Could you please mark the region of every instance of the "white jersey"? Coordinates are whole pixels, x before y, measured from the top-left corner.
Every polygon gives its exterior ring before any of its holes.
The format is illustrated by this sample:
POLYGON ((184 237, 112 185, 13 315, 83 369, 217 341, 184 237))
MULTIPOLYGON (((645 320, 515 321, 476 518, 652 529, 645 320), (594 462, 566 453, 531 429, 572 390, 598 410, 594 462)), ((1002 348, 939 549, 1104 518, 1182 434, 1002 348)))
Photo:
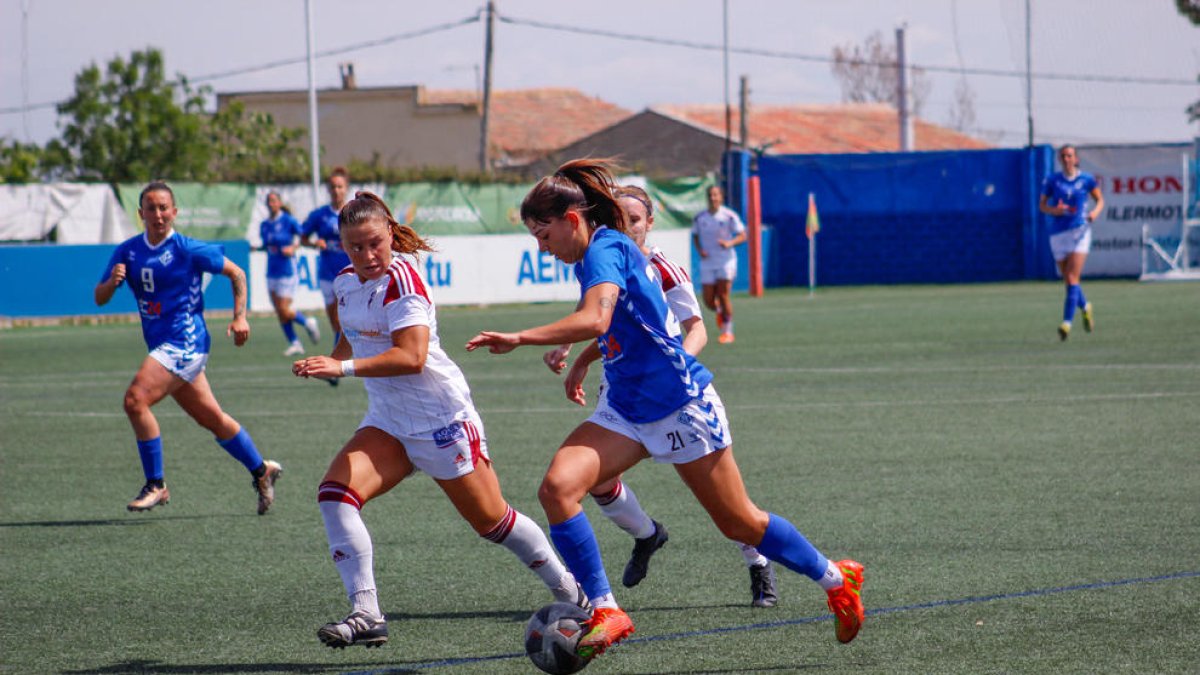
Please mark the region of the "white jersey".
POLYGON ((658 248, 650 247, 650 261, 657 269, 662 280, 662 287, 670 310, 681 323, 693 317, 700 316, 700 308, 689 275, 678 265, 666 258, 658 248))
POLYGON ((732 248, 722 248, 718 242, 730 240, 745 231, 745 227, 737 213, 725 206, 720 206, 715 214, 705 210, 696 215, 693 220, 692 232, 698 239, 700 247, 708 257, 701 257, 701 266, 717 267, 736 260, 736 250, 732 248))
POLYGON ((423 282, 412 265, 397 256, 380 279, 361 282, 351 266, 345 267, 333 281, 342 331, 352 347, 354 358, 366 358, 381 354, 392 347, 391 333, 410 326, 428 326, 430 331, 427 358, 422 372, 408 375, 363 378, 369 401, 368 417, 387 419, 392 427, 405 435, 417 436, 448 427, 453 423, 477 419, 467 383, 461 371, 440 347, 435 309, 423 282))

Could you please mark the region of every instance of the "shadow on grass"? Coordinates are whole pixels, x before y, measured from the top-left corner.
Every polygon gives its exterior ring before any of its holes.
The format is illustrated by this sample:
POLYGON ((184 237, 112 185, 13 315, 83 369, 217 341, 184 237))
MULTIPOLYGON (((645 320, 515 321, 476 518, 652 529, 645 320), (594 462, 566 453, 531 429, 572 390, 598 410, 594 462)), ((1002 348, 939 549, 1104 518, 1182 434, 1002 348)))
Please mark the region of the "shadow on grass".
MULTIPOLYGON (((194 674, 253 673, 343 673, 352 668, 366 668, 368 672, 378 672, 379 664, 373 663, 347 664, 322 664, 291 662, 261 663, 187 664, 170 664, 153 660, 131 660, 93 669, 65 670, 60 672, 67 675, 145 674, 156 673, 186 675, 194 674)), ((400 674, 417 671, 398 667, 384 672, 400 674)))
MULTIPOLYGON (((0 528, 37 527, 82 527, 105 526, 140 526, 162 521, 174 521, 195 520, 232 517, 241 518, 243 514, 229 515, 216 514, 212 515, 172 516, 155 516, 133 515, 122 518, 116 518, 85 520, 38 521, 22 522, 0 522, 0 528)), ((253 514, 247 514, 247 517, 258 517, 253 514)))

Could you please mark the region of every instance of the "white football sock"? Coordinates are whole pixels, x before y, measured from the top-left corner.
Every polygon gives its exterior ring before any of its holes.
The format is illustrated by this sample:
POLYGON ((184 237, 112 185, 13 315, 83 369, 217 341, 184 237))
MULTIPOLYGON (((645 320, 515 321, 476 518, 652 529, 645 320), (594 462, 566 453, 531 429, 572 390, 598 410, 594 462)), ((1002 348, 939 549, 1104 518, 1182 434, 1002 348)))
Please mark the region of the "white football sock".
POLYGON ((544 532, 534 521, 510 506, 505 516, 493 529, 481 536, 508 549, 527 567, 537 574, 558 601, 575 603, 577 599, 577 587, 576 580, 557 556, 544 532))
POLYGON ((822 576, 817 582, 826 590, 831 590, 839 588, 844 584, 844 578, 842 572, 833 561, 828 561, 826 570, 822 576))
POLYGON ((748 567, 759 567, 767 565, 769 560, 764 556, 753 546, 735 542, 739 549, 748 567))
POLYGON ((366 611, 374 616, 381 616, 373 573, 373 545, 368 531, 361 517, 359 509, 350 504, 337 501, 320 501, 319 506, 325 526, 331 555, 354 610, 366 611))
POLYGON ((603 514, 624 531, 636 538, 642 539, 652 536, 655 532, 655 527, 653 521, 643 509, 632 490, 622 482, 618 483, 612 494, 599 498, 593 497, 603 514))

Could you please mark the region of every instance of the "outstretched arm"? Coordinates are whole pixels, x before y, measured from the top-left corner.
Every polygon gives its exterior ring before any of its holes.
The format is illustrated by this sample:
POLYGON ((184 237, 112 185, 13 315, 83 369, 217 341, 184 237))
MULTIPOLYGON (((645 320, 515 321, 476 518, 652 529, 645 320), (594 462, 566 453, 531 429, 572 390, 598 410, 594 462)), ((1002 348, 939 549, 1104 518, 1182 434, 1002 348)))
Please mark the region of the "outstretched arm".
POLYGON ((503 354, 523 345, 559 345, 593 339, 603 334, 609 327, 619 294, 619 287, 612 283, 601 283, 589 288, 576 311, 553 323, 513 333, 483 331, 468 341, 466 347, 469 352, 486 345, 492 353, 503 354))

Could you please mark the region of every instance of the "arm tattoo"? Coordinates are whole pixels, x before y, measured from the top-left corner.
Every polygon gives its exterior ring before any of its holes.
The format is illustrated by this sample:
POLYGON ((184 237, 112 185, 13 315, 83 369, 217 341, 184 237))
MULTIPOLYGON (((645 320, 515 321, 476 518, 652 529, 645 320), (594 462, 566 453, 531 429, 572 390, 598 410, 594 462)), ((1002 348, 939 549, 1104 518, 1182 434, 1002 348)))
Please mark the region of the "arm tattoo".
POLYGON ((600 297, 599 306, 603 309, 608 310, 614 308, 616 304, 616 298, 610 295, 600 297))
POLYGON ((246 305, 247 293, 245 273, 239 268, 235 268, 230 276, 234 301, 234 318, 240 318, 245 316, 246 312, 246 305))

